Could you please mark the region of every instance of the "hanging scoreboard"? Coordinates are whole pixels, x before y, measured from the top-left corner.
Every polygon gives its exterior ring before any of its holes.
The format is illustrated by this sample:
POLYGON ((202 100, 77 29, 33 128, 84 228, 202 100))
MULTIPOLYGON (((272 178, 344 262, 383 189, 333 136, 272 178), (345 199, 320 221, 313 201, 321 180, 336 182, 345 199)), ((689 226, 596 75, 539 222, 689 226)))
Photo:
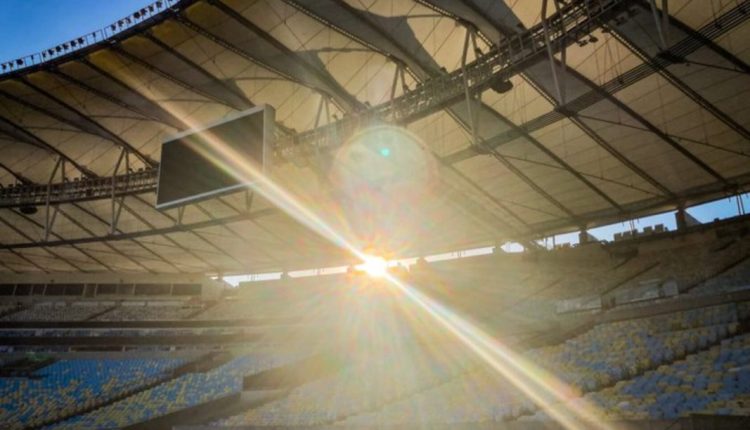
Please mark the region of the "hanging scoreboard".
POLYGON ((260 106, 233 115, 218 122, 183 132, 171 138, 163 143, 159 171, 156 208, 160 210, 177 207, 229 193, 249 187, 253 184, 253 176, 265 172, 270 162, 274 127, 274 109, 269 106, 260 106))

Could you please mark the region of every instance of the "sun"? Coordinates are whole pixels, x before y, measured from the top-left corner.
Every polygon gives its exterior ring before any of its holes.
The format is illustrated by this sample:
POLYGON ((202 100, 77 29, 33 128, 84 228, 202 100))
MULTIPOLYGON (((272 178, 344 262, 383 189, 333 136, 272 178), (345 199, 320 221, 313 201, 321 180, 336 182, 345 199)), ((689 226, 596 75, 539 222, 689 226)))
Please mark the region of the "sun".
POLYGON ((365 256, 363 263, 358 267, 370 276, 378 278, 384 276, 387 272, 388 264, 386 260, 381 257, 375 256, 365 256))

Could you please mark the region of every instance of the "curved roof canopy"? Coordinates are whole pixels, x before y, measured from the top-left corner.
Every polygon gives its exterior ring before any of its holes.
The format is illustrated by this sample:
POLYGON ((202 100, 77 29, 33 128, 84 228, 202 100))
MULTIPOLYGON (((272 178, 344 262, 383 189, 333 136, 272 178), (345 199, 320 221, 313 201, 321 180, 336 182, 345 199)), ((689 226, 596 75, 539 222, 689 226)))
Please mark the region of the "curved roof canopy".
MULTIPOLYGON (((556 22, 541 19, 557 15, 556 2, 509 0, 164 0, 112 25, 108 33, 80 38, 34 56, 0 64, 0 183, 35 195, 37 212, 28 214, 5 189, 0 205, 0 271, 94 271, 209 272, 256 271, 326 265, 349 256, 262 198, 241 193, 166 212, 154 211, 154 181, 161 142, 170 135, 256 105, 269 104, 276 109, 280 140, 293 149, 328 134, 310 132, 320 126, 389 110, 391 98, 416 102, 399 122, 424 141, 437 159, 441 200, 430 215, 433 232, 420 251, 437 251, 601 224, 745 191, 750 174, 750 1, 633 0, 561 39, 556 22), (551 49, 535 44, 532 55, 466 96, 436 103, 438 82, 458 82, 464 69, 527 35, 547 39, 551 49), (47 194, 52 184, 71 190, 59 201, 47 194), (416 98, 433 102, 431 109, 422 109, 416 98), (110 179, 128 176, 127 184, 110 179)), ((317 162, 280 151, 273 179, 311 199, 326 192, 317 179, 317 162)))

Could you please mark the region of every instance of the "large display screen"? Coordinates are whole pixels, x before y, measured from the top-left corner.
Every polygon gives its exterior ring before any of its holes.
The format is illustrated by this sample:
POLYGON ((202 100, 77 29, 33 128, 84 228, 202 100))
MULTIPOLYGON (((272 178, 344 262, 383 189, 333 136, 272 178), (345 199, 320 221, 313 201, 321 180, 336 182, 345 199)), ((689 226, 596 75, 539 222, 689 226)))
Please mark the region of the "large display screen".
POLYGON ((238 177, 230 166, 239 162, 248 163, 258 172, 265 172, 267 165, 267 158, 271 153, 274 122, 274 109, 268 106, 260 106, 234 115, 219 122, 181 133, 163 143, 162 148, 157 193, 156 209, 167 209, 195 202, 242 189, 252 185, 252 181, 238 177))

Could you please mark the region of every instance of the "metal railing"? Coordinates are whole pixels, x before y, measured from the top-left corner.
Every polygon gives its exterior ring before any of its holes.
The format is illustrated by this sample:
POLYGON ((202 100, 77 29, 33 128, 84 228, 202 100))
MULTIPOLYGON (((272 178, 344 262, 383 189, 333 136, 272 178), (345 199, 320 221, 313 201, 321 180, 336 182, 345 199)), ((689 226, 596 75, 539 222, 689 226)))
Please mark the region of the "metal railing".
POLYGON ((498 46, 465 67, 432 79, 398 97, 360 113, 356 113, 334 122, 277 142, 277 151, 282 158, 290 160, 302 159, 326 147, 339 144, 335 136, 346 136, 376 118, 394 123, 406 123, 428 115, 458 101, 464 96, 467 89, 471 92, 484 91, 496 80, 506 80, 532 62, 547 54, 546 45, 552 43, 555 53, 601 25, 604 19, 621 5, 627 4, 628 0, 585 0, 570 3, 549 19, 547 24, 552 31, 546 36, 541 23, 522 33, 517 34, 500 42, 498 46))
POLYGON ((158 167, 111 177, 93 178, 85 178, 46 185, 38 184, 24 184, 0 188, 0 207, 20 207, 45 206, 48 200, 53 204, 109 198, 148 192, 155 191, 158 174, 158 167))
POLYGON ((183 0, 158 0, 111 24, 100 29, 58 44, 45 50, 8 61, 0 62, 0 77, 23 70, 30 67, 40 65, 46 62, 56 60, 83 49, 107 40, 120 33, 143 22, 148 20, 180 3, 183 0))

